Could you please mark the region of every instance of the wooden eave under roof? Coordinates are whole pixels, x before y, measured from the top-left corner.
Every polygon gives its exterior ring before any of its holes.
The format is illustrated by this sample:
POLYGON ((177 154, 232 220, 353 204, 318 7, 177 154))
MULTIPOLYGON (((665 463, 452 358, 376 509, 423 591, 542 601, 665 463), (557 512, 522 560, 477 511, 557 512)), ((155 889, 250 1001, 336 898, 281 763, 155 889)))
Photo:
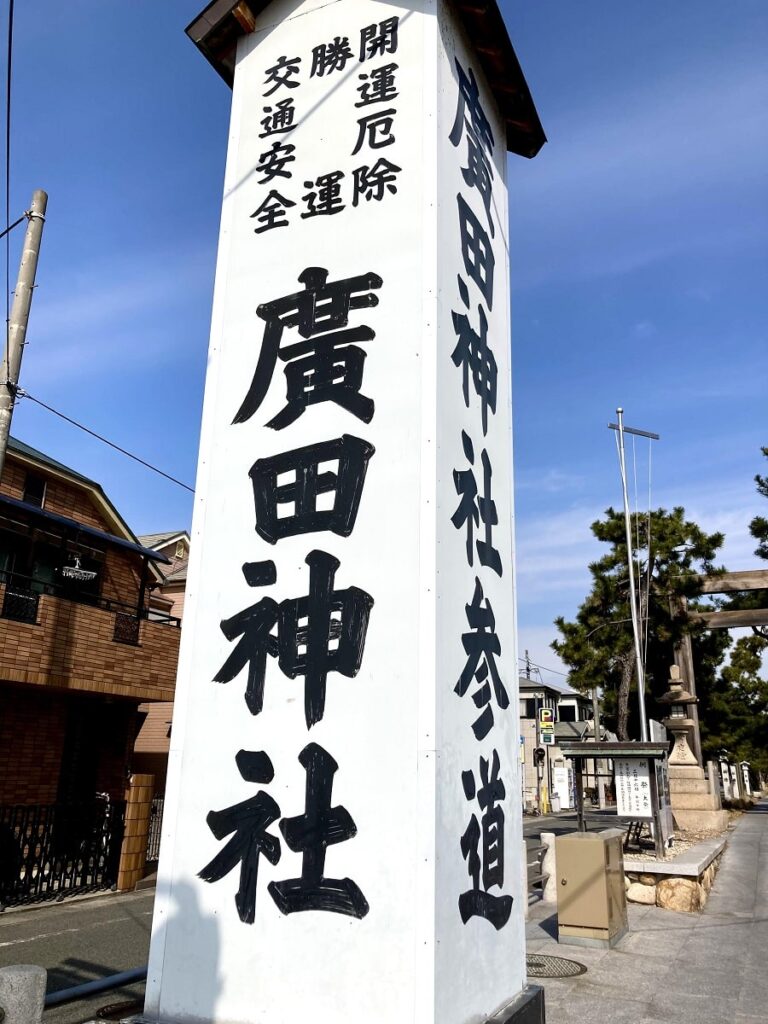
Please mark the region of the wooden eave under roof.
MULTIPOLYGON (((547 141, 523 73, 511 43, 504 20, 496 0, 452 0, 478 57, 507 129, 507 150, 530 159, 535 156, 547 141)), ((233 83, 237 41, 240 36, 248 34, 254 30, 256 17, 269 6, 270 0, 213 0, 187 28, 186 33, 217 72, 231 87, 233 83)))

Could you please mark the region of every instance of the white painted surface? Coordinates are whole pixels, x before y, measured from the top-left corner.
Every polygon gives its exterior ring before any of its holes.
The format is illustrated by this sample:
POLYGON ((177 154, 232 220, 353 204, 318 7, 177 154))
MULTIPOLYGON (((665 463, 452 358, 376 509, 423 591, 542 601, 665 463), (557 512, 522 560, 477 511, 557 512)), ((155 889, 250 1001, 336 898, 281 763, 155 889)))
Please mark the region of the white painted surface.
POLYGON ((647 760, 627 758, 615 758, 614 763, 614 773, 617 803, 617 815, 622 816, 628 816, 639 819, 653 817, 653 810, 651 796, 648 764, 647 760))
POLYGON ((571 808, 571 789, 569 776, 570 774, 566 765, 555 765, 553 768, 553 786, 560 799, 560 805, 563 810, 571 808))
MULTIPOLYGON (((175 1024, 365 1020, 367 1024, 477 1023, 516 995, 524 984, 520 791, 511 490, 508 250, 505 133, 483 86, 482 103, 493 128, 495 283, 487 333, 498 365, 498 404, 483 438, 479 404, 470 379, 469 408, 463 401, 461 372, 450 359, 457 342, 451 311, 462 310, 456 285, 461 263, 456 196, 460 191, 480 219, 486 216, 478 195, 462 179, 467 142, 456 148, 449 141, 458 95, 454 57, 480 71, 434 0, 407 5, 366 0, 300 3, 275 0, 258 19, 256 32, 241 42, 234 89, 187 596, 146 1004, 146 1018, 175 1024), (335 403, 314 404, 281 431, 264 425, 285 406, 284 363, 278 362, 263 406, 247 422, 232 424, 253 375, 265 327, 255 307, 300 290, 299 275, 308 267, 326 267, 329 281, 371 272, 381 277, 377 306, 350 311, 348 327, 370 326, 361 392, 375 401, 375 416, 366 424, 335 403), (205 816, 267 791, 287 818, 304 813, 305 773, 297 757, 309 742, 320 744, 338 763, 331 802, 348 810, 358 833, 327 849, 325 875, 355 880, 371 909, 362 919, 317 910, 283 915, 267 890, 268 883, 300 876, 302 857, 289 849, 275 821, 267 831, 281 840, 281 860, 274 866, 260 857, 254 924, 242 923, 235 906, 239 867, 214 884, 197 875, 225 845, 209 829, 205 816), (355 678, 329 672, 324 718, 308 730, 303 711, 304 679, 290 679, 268 657, 263 711, 252 716, 244 703, 245 670, 225 685, 211 682, 235 648, 218 625, 269 595, 277 601, 306 595, 310 575, 304 558, 317 548, 340 559, 335 588, 359 587, 374 599, 361 665, 355 678), (350 433, 374 445, 355 527, 347 538, 326 531, 266 542, 256 532, 250 470, 255 460, 350 433), (503 784, 503 884, 489 891, 515 899, 508 922, 498 930, 478 916, 462 923, 458 897, 472 886, 460 841, 479 803, 466 800, 461 773, 472 769, 480 788, 480 757, 492 762, 496 750, 503 784), (502 653, 496 658, 510 706, 494 710, 494 730, 481 742, 473 736, 475 682, 462 699, 453 690, 467 658, 461 643, 477 575, 493 608, 502 653), (452 471, 466 469, 460 431, 474 439, 478 485, 482 493, 481 450, 489 451, 498 521, 492 538, 502 557, 503 575, 467 562, 463 533, 450 523, 458 502, 452 471), (390 61, 398 63, 393 145, 356 154, 359 75, 390 61), (309 75, 312 48, 342 35, 357 49, 362 27, 399 16, 398 51, 318 77, 309 75), (272 141, 259 138, 265 104, 292 96, 299 125, 283 139, 295 146, 290 178, 261 185, 255 167, 272 141), (350 207, 353 170, 382 156, 400 167, 395 194, 350 207), (346 209, 332 216, 301 218, 308 181, 340 169, 346 209), (253 214, 273 186, 297 205, 288 209, 289 226, 255 234, 253 214), (265 71, 282 56, 301 56, 300 88, 264 98, 265 71), (240 749, 268 752, 276 774, 268 785, 243 781, 234 760, 240 749), (276 563, 277 584, 257 591, 246 585, 242 563, 268 559, 276 563)), ((478 290, 469 279, 471 322, 477 323, 478 290)))
POLYGON ((723 789, 723 798, 727 800, 732 799, 733 792, 729 767, 728 762, 720 761, 720 767, 723 789))

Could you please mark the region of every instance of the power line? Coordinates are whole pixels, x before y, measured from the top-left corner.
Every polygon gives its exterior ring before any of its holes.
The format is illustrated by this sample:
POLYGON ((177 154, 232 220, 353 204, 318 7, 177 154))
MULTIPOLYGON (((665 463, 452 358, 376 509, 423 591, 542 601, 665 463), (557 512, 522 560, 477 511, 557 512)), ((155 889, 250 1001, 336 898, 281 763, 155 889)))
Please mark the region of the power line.
POLYGON ((7 236, 11 231, 25 220, 29 215, 29 210, 20 217, 1 232, 0 233, 0 238, 7 236))
POLYGON ((47 410, 58 417, 88 434, 161 476, 183 488, 193 494, 195 493, 194 488, 181 481, 136 455, 132 453, 70 417, 59 411, 20 388, 15 395, 19 398, 26 398, 47 410))
MULTIPOLYGON (((528 663, 531 666, 551 673, 559 675, 568 678, 568 673, 546 667, 529 660, 528 663)), ((525 663, 526 659, 522 658, 518 658, 518 661, 525 663)))
MULTIPOLYGON (((5 223, 8 224, 10 217, 10 176, 11 154, 11 101, 12 67, 14 4, 14 0, 9 0, 7 43, 6 109, 5 156, 5 223)), ((9 332, 10 310, 10 239, 9 230, 5 232, 6 244, 6 365, 10 366, 10 343, 9 332)))

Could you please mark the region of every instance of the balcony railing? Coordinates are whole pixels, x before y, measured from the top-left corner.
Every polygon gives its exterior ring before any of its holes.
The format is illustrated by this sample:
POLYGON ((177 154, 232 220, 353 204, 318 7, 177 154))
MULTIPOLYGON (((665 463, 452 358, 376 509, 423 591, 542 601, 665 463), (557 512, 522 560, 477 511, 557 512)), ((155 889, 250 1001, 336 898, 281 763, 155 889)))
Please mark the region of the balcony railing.
POLYGON ((134 605, 105 598, 87 592, 79 593, 70 587, 8 572, 0 572, 0 584, 5 584, 0 617, 30 624, 37 624, 39 601, 42 594, 53 596, 61 599, 102 609, 115 614, 114 639, 118 643, 135 644, 139 642, 140 621, 148 618, 154 623, 180 629, 181 619, 145 608, 139 609, 134 605))
POLYGON ((39 594, 8 583, 4 592, 1 614, 3 618, 36 625, 39 600, 39 594))

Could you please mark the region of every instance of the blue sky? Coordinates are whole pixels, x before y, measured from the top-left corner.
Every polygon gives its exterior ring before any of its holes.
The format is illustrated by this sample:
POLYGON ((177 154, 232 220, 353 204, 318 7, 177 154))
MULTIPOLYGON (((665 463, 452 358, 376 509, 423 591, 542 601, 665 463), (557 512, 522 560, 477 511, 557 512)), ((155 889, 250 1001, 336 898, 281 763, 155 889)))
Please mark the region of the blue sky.
MULTIPOLYGON (((520 646, 543 666, 561 667, 549 647, 555 614, 573 614, 588 585, 587 562, 595 552, 588 525, 607 505, 621 501, 614 443, 606 425, 622 403, 628 423, 661 433, 653 453, 652 504, 682 504, 704 527, 728 534, 724 562, 733 569, 753 566, 747 522, 761 507, 751 478, 762 469, 759 446, 768 443, 768 288, 768 73, 768 8, 763 0, 656 0, 631 4, 605 0, 502 0, 502 7, 549 140, 535 161, 510 158, 515 442, 520 646)), ((33 188, 45 187, 51 200, 21 382, 33 394, 192 484, 194 479, 230 93, 182 34, 202 0, 80 0, 75 4, 16 5, 11 216, 26 208, 33 188)), ((14 420, 14 434, 99 480, 138 533, 190 525, 191 496, 23 401, 14 420)), ((639 506, 647 507, 647 444, 637 445, 639 506)), ((12 281, 18 261, 15 237, 11 260, 12 281)))

